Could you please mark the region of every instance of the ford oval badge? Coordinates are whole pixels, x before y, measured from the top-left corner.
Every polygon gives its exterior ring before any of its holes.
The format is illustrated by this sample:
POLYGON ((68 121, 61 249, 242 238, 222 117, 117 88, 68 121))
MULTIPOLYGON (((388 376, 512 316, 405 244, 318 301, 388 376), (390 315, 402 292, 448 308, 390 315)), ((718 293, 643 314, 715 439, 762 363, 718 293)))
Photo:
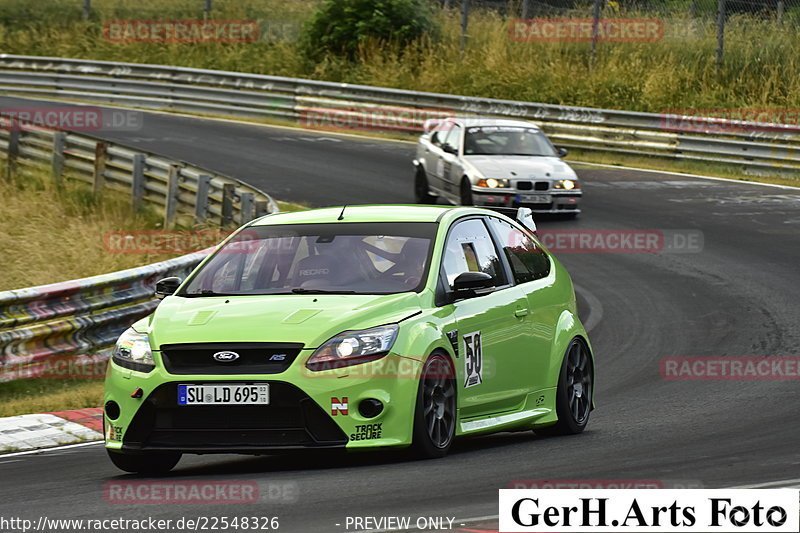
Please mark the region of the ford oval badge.
POLYGON ((235 361, 240 357, 238 353, 231 351, 221 351, 213 354, 213 359, 218 362, 227 363, 235 361))

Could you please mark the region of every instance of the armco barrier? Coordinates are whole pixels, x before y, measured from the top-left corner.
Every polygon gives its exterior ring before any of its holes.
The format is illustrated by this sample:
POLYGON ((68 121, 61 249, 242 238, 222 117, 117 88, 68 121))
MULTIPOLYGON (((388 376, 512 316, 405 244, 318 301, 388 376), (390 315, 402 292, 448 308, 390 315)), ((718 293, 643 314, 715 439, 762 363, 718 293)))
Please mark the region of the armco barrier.
POLYGON ((19 166, 33 166, 50 168, 56 183, 69 179, 87 183, 96 194, 108 189, 129 195, 134 208, 148 203, 164 213, 164 227, 172 227, 177 223, 231 226, 245 223, 258 216, 278 210, 277 205, 269 195, 258 189, 227 176, 192 165, 96 138, 83 133, 64 132, 34 127, 16 121, 11 128, 0 128, 0 151, 7 166, 2 172, 13 174, 19 166))
POLYGON ((76 101, 195 113, 204 113, 252 119, 276 118, 289 121, 304 121, 324 125, 326 115, 333 127, 339 122, 362 124, 373 130, 421 129, 425 119, 450 114, 516 117, 534 120, 560 146, 613 154, 632 154, 682 160, 695 160, 735 166, 748 173, 771 173, 800 177, 800 125, 771 124, 689 116, 678 113, 661 114, 575 107, 421 92, 270 76, 168 66, 73 59, 4 55, 0 57, 0 92, 32 98, 58 98, 76 101))
POLYGON ((87 278, 30 288, 0 292, 0 382, 29 377, 80 377, 75 375, 47 376, 47 362, 62 357, 75 357, 86 363, 107 357, 108 349, 129 325, 152 312, 158 304, 154 297, 155 282, 161 278, 171 276, 185 277, 208 254, 206 250, 155 264, 87 278))

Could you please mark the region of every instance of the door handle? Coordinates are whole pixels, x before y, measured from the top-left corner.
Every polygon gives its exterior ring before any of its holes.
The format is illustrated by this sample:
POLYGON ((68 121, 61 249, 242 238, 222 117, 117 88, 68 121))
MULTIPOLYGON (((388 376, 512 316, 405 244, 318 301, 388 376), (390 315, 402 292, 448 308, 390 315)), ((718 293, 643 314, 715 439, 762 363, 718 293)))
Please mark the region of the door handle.
POLYGON ((515 317, 521 318, 529 314, 529 310, 527 308, 524 308, 520 309, 516 309, 514 313, 515 317))

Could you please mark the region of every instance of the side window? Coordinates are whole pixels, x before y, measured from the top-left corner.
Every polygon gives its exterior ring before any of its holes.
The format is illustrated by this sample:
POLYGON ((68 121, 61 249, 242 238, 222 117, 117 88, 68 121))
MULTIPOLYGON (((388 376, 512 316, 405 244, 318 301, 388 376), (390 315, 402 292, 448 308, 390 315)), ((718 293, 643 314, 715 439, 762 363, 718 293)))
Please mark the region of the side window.
POLYGON ((464 272, 483 272, 492 276, 496 286, 501 286, 507 283, 501 263, 492 240, 484 223, 478 219, 472 219, 457 223, 453 228, 448 236, 443 259, 443 265, 448 285, 452 288, 453 282, 458 275, 464 272))
POLYGON ((447 134, 447 136, 444 141, 445 144, 448 144, 458 151, 460 147, 461 141, 461 136, 462 130, 460 126, 454 125, 447 134))
POLYGON ((523 283, 546 277, 550 271, 550 262, 547 255, 529 236, 519 229, 505 221, 492 217, 488 217, 489 222, 501 242, 497 244, 501 246, 513 270, 516 283, 523 283))

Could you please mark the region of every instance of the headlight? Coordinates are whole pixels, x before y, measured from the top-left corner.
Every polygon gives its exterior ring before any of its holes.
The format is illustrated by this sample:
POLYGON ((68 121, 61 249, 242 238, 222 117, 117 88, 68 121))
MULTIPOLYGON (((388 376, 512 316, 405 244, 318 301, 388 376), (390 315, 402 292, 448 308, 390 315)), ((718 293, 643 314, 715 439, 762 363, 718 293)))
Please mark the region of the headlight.
POLYGON ((334 337, 326 342, 316 350, 306 363, 308 369, 314 371, 326 370, 350 366, 380 359, 388 353, 396 339, 399 328, 397 323, 365 330, 344 332, 334 337))
POLYGON ((499 179, 491 178, 485 179, 481 178, 483 179, 479 179, 476 185, 480 187, 493 188, 509 188, 509 179, 499 179))
POLYGON ((125 368, 142 372, 149 372, 153 370, 155 364, 150 346, 148 335, 143 333, 139 333, 130 327, 119 337, 112 354, 113 361, 120 366, 125 368))
POLYGON ((555 182, 554 187, 556 189, 562 189, 569 190, 576 189, 580 188, 579 182, 577 180, 565 179, 563 180, 559 180, 555 182))

